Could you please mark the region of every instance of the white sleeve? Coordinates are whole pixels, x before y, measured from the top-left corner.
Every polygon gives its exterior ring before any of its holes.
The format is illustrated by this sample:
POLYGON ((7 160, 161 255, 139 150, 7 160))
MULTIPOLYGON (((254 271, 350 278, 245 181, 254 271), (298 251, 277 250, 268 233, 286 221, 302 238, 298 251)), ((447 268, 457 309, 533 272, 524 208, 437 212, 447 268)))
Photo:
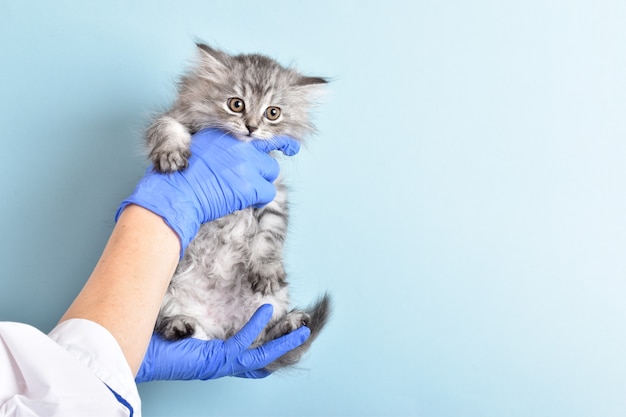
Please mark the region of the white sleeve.
POLYGON ((141 404, 132 373, 117 342, 105 328, 93 322, 82 319, 73 319, 61 323, 48 335, 24 323, 0 322, 0 416, 126 416, 141 417, 141 404))

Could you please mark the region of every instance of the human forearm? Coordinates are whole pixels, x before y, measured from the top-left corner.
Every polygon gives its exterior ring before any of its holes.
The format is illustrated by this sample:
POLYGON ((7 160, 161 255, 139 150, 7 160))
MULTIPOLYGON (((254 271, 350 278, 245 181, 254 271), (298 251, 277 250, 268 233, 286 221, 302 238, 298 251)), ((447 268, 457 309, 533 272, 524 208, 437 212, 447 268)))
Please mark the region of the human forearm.
POLYGON ((91 320, 105 327, 117 340, 133 372, 138 370, 151 336, 161 301, 176 267, 179 258, 180 244, 178 236, 165 223, 162 218, 145 209, 132 204, 124 210, 119 219, 100 259, 85 286, 60 321, 75 318, 82 318, 91 320))

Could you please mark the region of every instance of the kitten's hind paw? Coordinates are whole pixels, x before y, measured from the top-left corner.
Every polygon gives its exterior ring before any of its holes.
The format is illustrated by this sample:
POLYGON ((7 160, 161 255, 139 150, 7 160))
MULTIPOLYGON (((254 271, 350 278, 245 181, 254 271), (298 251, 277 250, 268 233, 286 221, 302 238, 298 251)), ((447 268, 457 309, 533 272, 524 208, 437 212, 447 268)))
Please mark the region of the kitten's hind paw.
POLYGON ((268 330, 268 340, 276 339, 293 331, 303 326, 306 326, 310 321, 310 315, 305 312, 297 310, 293 310, 283 317, 268 330))
POLYGON ((293 310, 283 317, 279 318, 275 324, 264 332, 262 343, 277 338, 298 328, 304 325, 308 327, 311 331, 309 338, 299 347, 288 352, 266 367, 267 371, 275 371, 282 368, 295 365, 312 344, 328 320, 331 312, 331 295, 325 294, 312 306, 305 311, 299 310, 293 310))
POLYGON ((195 333, 197 324, 196 320, 187 316, 180 315, 172 317, 165 318, 158 322, 155 331, 164 338, 168 340, 178 340, 190 337, 195 333))

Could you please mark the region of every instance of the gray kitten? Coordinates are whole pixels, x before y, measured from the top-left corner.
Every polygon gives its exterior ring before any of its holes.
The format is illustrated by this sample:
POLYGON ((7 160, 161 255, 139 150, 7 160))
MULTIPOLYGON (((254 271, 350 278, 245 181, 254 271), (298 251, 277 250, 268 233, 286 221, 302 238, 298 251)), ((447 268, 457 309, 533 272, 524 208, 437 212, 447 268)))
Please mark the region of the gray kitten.
MULTIPOLYGON (((304 345, 286 354, 267 367, 271 371, 297 363, 328 320, 330 312, 330 297, 326 293, 307 310, 289 309, 289 297, 282 255, 283 243, 286 237, 288 214, 286 188, 279 179, 276 183, 277 195, 273 201, 261 209, 248 208, 203 225, 181 259, 164 299, 156 325, 156 331, 166 339, 175 340, 187 337, 206 339, 226 339, 239 331, 260 305, 268 303, 274 306, 273 319, 252 346, 258 346, 305 325, 311 329, 311 336, 304 345)), ((322 85, 328 82, 322 78, 305 76, 265 56, 253 54, 232 56, 203 44, 198 44, 199 60, 195 67, 181 79, 177 98, 171 108, 155 119, 147 131, 146 140, 147 151, 155 169, 161 172, 172 172, 186 168, 192 134, 204 128, 221 128, 243 142, 258 139, 267 140, 280 135, 287 135, 301 141, 305 135, 314 131, 309 114, 322 85)))

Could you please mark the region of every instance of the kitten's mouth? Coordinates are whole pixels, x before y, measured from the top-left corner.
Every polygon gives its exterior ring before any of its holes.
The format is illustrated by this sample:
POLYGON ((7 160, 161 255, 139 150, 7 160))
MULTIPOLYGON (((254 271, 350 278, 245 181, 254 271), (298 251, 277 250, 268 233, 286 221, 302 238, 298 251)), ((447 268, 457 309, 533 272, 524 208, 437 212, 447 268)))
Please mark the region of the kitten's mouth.
POLYGON ((249 142, 255 139, 255 138, 250 135, 246 133, 234 133, 235 138, 243 142, 249 142))
POLYGON ((267 137, 263 136, 265 135, 260 135, 255 132, 242 131, 235 134, 235 137, 240 140, 244 142, 249 142, 255 140, 267 140, 271 138, 267 137))

